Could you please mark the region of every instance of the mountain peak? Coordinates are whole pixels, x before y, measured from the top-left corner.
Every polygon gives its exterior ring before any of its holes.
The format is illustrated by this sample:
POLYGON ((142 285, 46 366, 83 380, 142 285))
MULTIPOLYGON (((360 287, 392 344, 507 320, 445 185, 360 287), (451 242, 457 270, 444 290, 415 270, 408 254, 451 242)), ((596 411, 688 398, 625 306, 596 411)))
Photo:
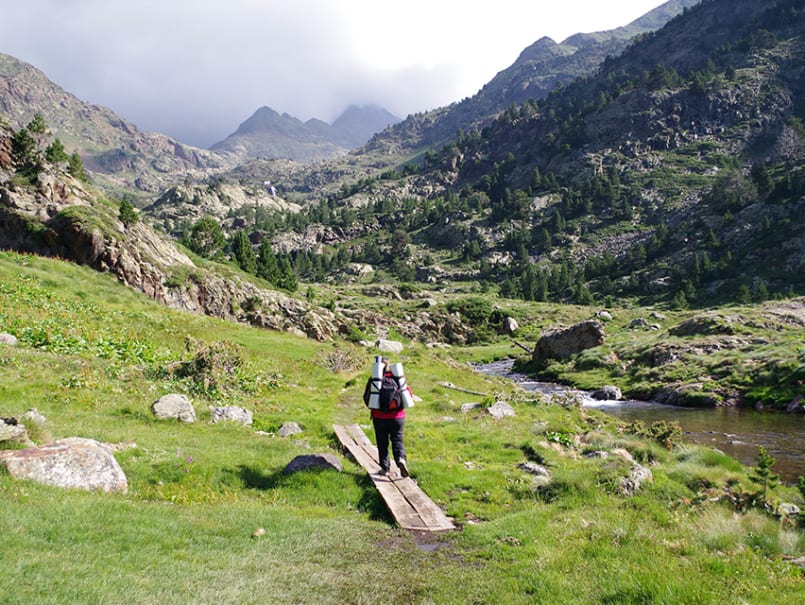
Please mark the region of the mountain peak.
POLYGON ((375 105, 360 106, 351 105, 331 125, 317 118, 312 118, 304 122, 286 113, 281 114, 267 106, 260 107, 227 138, 211 147, 214 151, 227 151, 249 158, 267 157, 275 159, 284 158, 306 162, 338 156, 367 142, 375 133, 400 120, 384 109, 375 105))

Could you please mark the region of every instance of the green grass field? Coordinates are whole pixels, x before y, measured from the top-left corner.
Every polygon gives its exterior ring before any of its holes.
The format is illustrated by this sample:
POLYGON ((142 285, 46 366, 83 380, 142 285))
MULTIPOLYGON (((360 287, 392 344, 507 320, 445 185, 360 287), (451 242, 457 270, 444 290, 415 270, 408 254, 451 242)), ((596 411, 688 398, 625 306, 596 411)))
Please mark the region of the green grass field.
MULTIPOLYGON (((784 522, 758 505, 745 504, 761 490, 741 465, 717 452, 678 443, 671 450, 635 435, 600 413, 539 400, 504 381, 478 375, 465 362, 513 352, 505 343, 443 352, 410 345, 400 358, 420 403, 410 411, 405 434, 412 473, 426 493, 460 525, 454 532, 422 537, 397 529, 363 470, 339 450, 331 424, 358 422, 370 431, 361 396, 373 353, 346 342, 320 342, 168 310, 105 276, 72 264, 3 252, 0 256, 0 331, 15 333, 19 345, 0 349, 0 416, 18 415, 35 406, 48 421, 33 433, 39 442, 78 435, 120 445, 116 456, 129 479, 127 495, 71 491, 20 481, 0 472, 1 604, 285 603, 307 604, 730 603, 805 603, 804 572, 787 560, 805 553, 805 534, 796 520, 784 522), (617 486, 631 466, 618 456, 587 458, 585 451, 625 449, 653 471, 653 481, 632 497, 621 496, 617 486), (148 408, 161 394, 183 392, 191 398, 200 417, 194 425, 155 420, 148 408), (340 456, 345 470, 283 474, 282 469, 298 454, 326 452, 340 456), (209 422, 209 405, 239 405, 254 412, 254 427, 209 422), (462 403, 495 401, 509 400, 518 415, 500 420, 459 412, 462 403), (545 487, 517 467, 528 460, 548 467, 553 480, 545 487), (275 433, 287 420, 299 423, 304 433, 285 439, 275 433), (225 357, 229 365, 190 363, 212 353, 225 357), (481 397, 440 386, 445 381, 489 396, 481 397), (331 370, 333 359, 353 361, 339 374, 331 370), (181 374, 168 370, 183 364, 194 371, 181 374)), ((783 486, 773 489, 768 500, 804 503, 796 488, 783 486)))

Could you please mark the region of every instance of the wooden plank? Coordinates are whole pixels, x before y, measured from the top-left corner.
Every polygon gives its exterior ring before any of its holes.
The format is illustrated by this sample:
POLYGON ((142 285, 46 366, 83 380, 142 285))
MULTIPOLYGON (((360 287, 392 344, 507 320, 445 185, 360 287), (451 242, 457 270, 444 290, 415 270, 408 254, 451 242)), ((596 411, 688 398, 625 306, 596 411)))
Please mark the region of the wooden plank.
POLYGON ((377 449, 361 428, 356 424, 346 426, 340 425, 333 425, 336 436, 357 462, 368 471, 371 479, 398 525, 404 529, 424 531, 441 531, 455 529, 454 525, 438 506, 431 501, 412 478, 400 478, 393 481, 390 477, 376 474, 380 471, 377 449))
POLYGON ((396 483, 399 490, 427 525, 433 529, 444 530, 455 529, 455 525, 444 513, 441 508, 434 503, 418 486, 411 478, 399 480, 396 483))

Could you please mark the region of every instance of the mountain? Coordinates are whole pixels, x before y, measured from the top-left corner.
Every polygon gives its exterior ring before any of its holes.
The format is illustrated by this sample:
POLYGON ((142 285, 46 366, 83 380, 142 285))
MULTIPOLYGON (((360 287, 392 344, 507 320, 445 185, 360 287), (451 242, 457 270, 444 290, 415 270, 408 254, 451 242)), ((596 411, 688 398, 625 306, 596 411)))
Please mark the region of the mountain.
MULTIPOLYGON (((800 59, 805 51, 805 12, 801 0, 709 0, 684 11, 655 32, 639 36, 619 54, 604 59, 595 71, 563 85, 544 97, 509 107, 480 129, 460 133, 394 169, 339 173, 336 162, 295 177, 299 193, 311 200, 304 212, 287 221, 286 232, 307 235, 296 239, 300 257, 326 244, 323 259, 300 261, 302 279, 326 279, 339 269, 336 258, 371 264, 400 280, 421 283, 470 282, 508 297, 608 305, 622 298, 681 307, 789 296, 805 292, 805 77, 800 59)), ((405 121, 423 141, 450 108, 405 121)), ((273 219, 253 222, 254 231, 271 233, 275 243, 285 240, 273 219)), ((349 156, 371 158, 372 147, 403 125, 397 125, 349 156)))
POLYGON ((615 56, 628 46, 635 36, 651 32, 659 28, 676 15, 697 4, 700 0, 670 0, 628 25, 607 31, 591 33, 577 33, 559 44, 547 37, 543 37, 524 50, 513 64, 500 72, 475 95, 446 107, 413 116, 375 136, 369 147, 381 151, 404 149, 411 150, 442 144, 455 136, 457 132, 483 128, 492 118, 509 107, 531 100, 544 98, 551 91, 580 77, 592 74, 608 56, 615 56))
POLYGON ((339 156, 367 142, 373 134, 400 120, 385 110, 375 106, 351 106, 331 125, 315 118, 304 122, 286 113, 281 114, 265 106, 256 111, 250 118, 243 122, 235 132, 210 148, 214 151, 233 153, 242 160, 258 158, 275 159, 289 159, 302 162, 310 162, 339 156))
POLYGON ((0 54, 0 117, 4 117, 13 128, 26 126, 36 114, 41 115, 53 135, 59 138, 70 152, 77 151, 99 186, 120 196, 132 196, 136 201, 160 191, 191 175, 202 175, 221 170, 232 165, 224 156, 185 145, 159 133, 145 133, 107 108, 81 101, 52 82, 39 69, 8 55, 0 54))

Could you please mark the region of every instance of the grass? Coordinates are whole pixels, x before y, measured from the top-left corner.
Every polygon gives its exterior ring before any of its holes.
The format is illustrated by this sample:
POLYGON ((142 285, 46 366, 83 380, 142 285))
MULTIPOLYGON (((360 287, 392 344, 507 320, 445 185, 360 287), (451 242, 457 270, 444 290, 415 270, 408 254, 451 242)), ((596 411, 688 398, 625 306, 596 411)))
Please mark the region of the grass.
MULTIPOLYGON (((0 473, 1 531, 0 566, 13 581, 0 584, 1 603, 505 603, 764 603, 801 602, 805 596, 803 573, 784 559, 805 551, 802 529, 754 507, 736 507, 728 497, 757 491, 741 464, 712 450, 688 446, 666 447, 626 431, 613 419, 593 411, 542 401, 504 381, 473 373, 466 362, 512 355, 511 342, 442 351, 409 344, 401 356, 413 389, 422 399, 408 416, 406 439, 412 470, 421 487, 461 526, 458 531, 432 536, 417 536, 397 529, 363 470, 338 450, 331 424, 358 422, 370 431, 361 395, 372 353, 345 342, 325 343, 168 310, 86 268, 46 259, 0 252, 0 330, 17 334, 19 346, 0 350, 0 416, 18 415, 35 406, 47 419, 38 439, 83 436, 119 445, 116 455, 129 480, 128 494, 84 493, 19 481, 0 473), (148 409, 153 400, 172 391, 190 395, 200 418, 194 425, 155 420, 148 409), (621 496, 616 487, 631 465, 612 452, 622 447, 651 469, 655 479, 632 498, 621 496), (343 460, 344 472, 282 473, 297 454, 331 452, 343 460), (208 405, 239 405, 255 412, 255 427, 209 423, 208 405), (460 412, 462 403, 491 403, 500 398, 511 403, 518 415, 497 421, 482 414, 460 412), (218 352, 238 360, 237 373, 201 373, 198 354, 218 352), (518 467, 525 460, 545 465, 553 479, 544 486, 518 467), (275 433, 286 420, 300 423, 304 432, 289 439, 275 433), (190 376, 165 370, 183 362, 196 370, 190 376), (589 449, 611 452, 607 458, 584 458, 589 449), (364 359, 331 371, 333 361, 364 359), (444 386, 444 381, 485 395, 476 395, 444 386)), ((540 324, 570 320, 590 311, 583 308, 545 307, 540 324)), ((792 488, 781 486, 772 491, 773 500, 802 501, 792 488)), ((613 351, 629 345, 625 337, 613 337, 613 351)), ((624 322, 646 310, 633 309, 614 321, 624 322)), ((588 363, 584 372, 600 372, 600 364, 588 363)))

